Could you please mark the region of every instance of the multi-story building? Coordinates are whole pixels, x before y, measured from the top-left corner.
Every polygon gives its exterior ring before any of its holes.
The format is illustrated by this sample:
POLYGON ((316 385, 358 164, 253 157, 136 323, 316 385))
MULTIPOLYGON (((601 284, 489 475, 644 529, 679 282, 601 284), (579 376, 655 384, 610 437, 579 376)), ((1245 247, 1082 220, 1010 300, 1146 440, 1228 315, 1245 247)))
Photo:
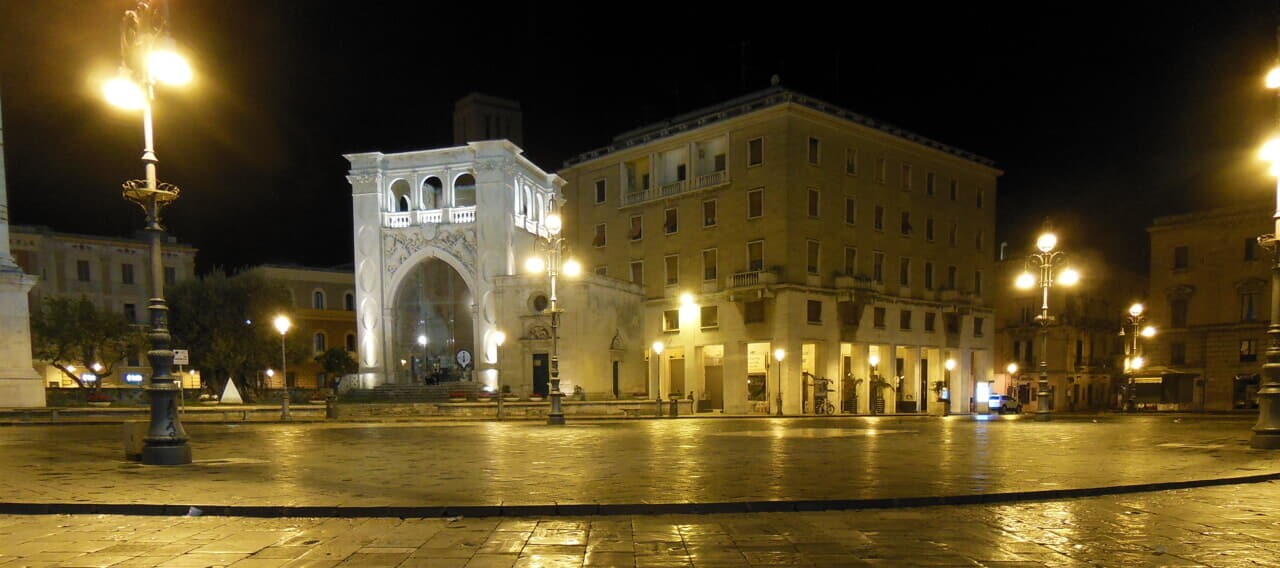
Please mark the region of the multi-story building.
POLYGON ((1039 319, 1043 299, 1041 287, 1024 290, 1014 287, 1014 280, 1026 267, 1026 256, 1013 255, 996 263, 994 286, 998 287, 995 304, 997 337, 995 347, 998 369, 995 391, 1016 397, 1028 411, 1036 409, 1040 361, 1046 362, 1050 396, 1050 411, 1101 410, 1117 407, 1120 390, 1123 386, 1123 343, 1119 334, 1124 311, 1132 304, 1143 300, 1145 283, 1135 275, 1108 267, 1101 256, 1091 251, 1068 251, 1067 264, 1083 275, 1079 284, 1069 287, 1058 285, 1051 287, 1048 300, 1050 324, 1042 331, 1039 319), (1014 374, 1007 371, 1009 362, 1018 364, 1014 374))
POLYGON ((1157 218, 1148 229, 1151 245, 1149 314, 1161 332, 1148 346, 1148 354, 1155 366, 1147 376, 1138 378, 1138 403, 1165 409, 1213 410, 1256 409, 1268 317, 1271 261, 1268 253, 1257 244, 1256 237, 1273 232, 1271 203, 1249 205, 1157 218))
MULTIPOLYGON (((10 241, 14 257, 25 273, 37 275, 40 279, 30 293, 32 312, 48 297, 86 297, 99 306, 122 314, 130 321, 140 325, 148 325, 147 305, 152 292, 149 237, 125 238, 95 236, 56 232, 44 227, 10 226, 10 241)), ((196 249, 167 235, 162 254, 163 277, 167 287, 194 277, 196 249)), ((115 367, 120 370, 104 380, 104 386, 139 386, 150 372, 145 357, 140 354, 127 360, 125 365, 115 367)), ((48 365, 39 365, 37 371, 42 372, 49 387, 74 387, 76 383, 48 365)), ((184 384, 194 380, 198 388, 198 379, 183 376, 184 384)))
POLYGON ((570 159, 563 171, 567 238, 589 271, 643 285, 646 338, 665 343, 656 368, 662 392, 692 396, 727 412, 768 411, 813 412, 814 383, 829 379, 837 412, 870 412, 875 392, 886 411, 939 412, 944 387, 953 412, 969 412, 975 393, 980 401, 993 375, 993 244, 997 171, 992 161, 782 88, 773 88, 619 135, 609 146, 570 159))
MULTIPOLYGON (((324 376, 324 369, 313 358, 334 347, 342 347, 354 357, 356 350, 356 305, 353 270, 348 266, 327 269, 295 266, 263 265, 248 270, 283 286, 288 290, 292 309, 289 313, 293 326, 288 334, 307 338, 312 356, 301 364, 287 366, 289 387, 318 388, 331 386, 334 378, 324 376)), ((277 372, 263 382, 271 388, 284 388, 284 378, 277 372)))

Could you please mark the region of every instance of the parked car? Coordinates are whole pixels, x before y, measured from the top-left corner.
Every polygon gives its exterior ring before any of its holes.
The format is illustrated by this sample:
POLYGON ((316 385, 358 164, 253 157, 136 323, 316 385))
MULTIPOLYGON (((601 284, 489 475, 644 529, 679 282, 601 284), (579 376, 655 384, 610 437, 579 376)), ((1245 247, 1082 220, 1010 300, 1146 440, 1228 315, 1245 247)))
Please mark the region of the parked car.
POLYGON ((989 401, 989 407, 992 412, 996 412, 1000 414, 1013 413, 1022 413, 1022 404, 1015 398, 1001 394, 991 394, 989 401))

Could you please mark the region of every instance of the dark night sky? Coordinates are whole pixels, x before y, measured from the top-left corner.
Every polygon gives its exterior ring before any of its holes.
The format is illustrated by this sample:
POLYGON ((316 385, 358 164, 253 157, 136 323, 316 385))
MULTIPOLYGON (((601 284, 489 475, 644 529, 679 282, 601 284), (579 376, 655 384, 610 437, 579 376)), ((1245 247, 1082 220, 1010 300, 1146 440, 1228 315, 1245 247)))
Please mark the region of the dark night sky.
MULTIPOLYGON (((519 100, 525 111, 525 153, 546 170, 557 171, 566 157, 603 145, 621 131, 766 87, 771 74, 780 74, 785 86, 995 160, 1000 168, 998 238, 1021 250, 1045 215, 1062 225, 1064 246, 1102 248, 1112 260, 1145 265, 1146 240, 1142 230, 1153 216, 1268 197, 1274 190, 1254 151, 1274 123, 1275 103, 1260 79, 1276 56, 1276 8, 1270 1, 1163 2, 1135 8, 1116 3, 1027 4, 1027 9, 925 6, 891 2, 892 7, 796 8, 796 16, 757 16, 742 4, 723 9, 650 7, 623 16, 599 3, 578 10, 527 4, 504 13, 476 3, 348 3, 290 0, 171 0, 172 33, 195 59, 196 84, 159 93, 156 130, 160 178, 183 187, 183 196, 167 214, 176 236, 201 248, 201 269, 273 262, 331 265, 351 261, 350 198, 342 152, 411 150, 450 145, 452 103, 472 90, 519 100)), ((119 198, 119 182, 140 176, 141 119, 102 103, 98 81, 119 65, 118 21, 130 0, 0 0, 0 57, 9 195, 13 222, 82 233, 125 235, 142 226, 141 212, 119 198)))

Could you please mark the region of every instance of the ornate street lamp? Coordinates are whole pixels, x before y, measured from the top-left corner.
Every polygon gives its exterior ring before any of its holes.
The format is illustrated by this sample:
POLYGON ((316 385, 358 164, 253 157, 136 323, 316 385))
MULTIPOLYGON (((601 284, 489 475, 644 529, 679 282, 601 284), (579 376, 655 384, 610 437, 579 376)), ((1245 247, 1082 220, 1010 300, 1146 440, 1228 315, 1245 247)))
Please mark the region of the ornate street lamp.
POLYGON ((287 374, 287 367, 285 347, 285 338, 287 333, 291 327, 291 321, 286 315, 277 315, 272 322, 274 326, 280 334, 281 340, 281 350, 282 368, 281 375, 284 388, 281 409, 281 420, 286 421, 291 420, 290 407, 290 393, 287 374))
POLYGON ((871 380, 869 386, 869 406, 870 414, 874 415, 877 414, 876 409, 876 404, 881 398, 878 371, 878 367, 880 363, 880 358, 878 354, 871 354, 867 360, 871 368, 871 380))
POLYGON ((506 338, 505 333, 499 330, 494 332, 492 338, 496 348, 495 370, 497 374, 495 387, 497 391, 497 419, 500 421, 504 419, 504 411, 503 400, 504 396, 503 389, 503 379, 500 367, 501 357, 501 350, 506 338))
POLYGON ((1047 353, 1048 349, 1048 327, 1053 319, 1049 312, 1049 292, 1054 283, 1066 286, 1072 286, 1079 282, 1080 274, 1073 269, 1065 266, 1066 257, 1064 251, 1056 250, 1057 238, 1055 234, 1047 230, 1036 240, 1036 250, 1028 256, 1023 272, 1018 276, 1015 283, 1018 288, 1030 289, 1039 284, 1042 292, 1042 300, 1041 313, 1035 318, 1041 327, 1040 331, 1042 347, 1039 368, 1036 420, 1045 421, 1050 419, 1047 353), (1038 270, 1038 276, 1031 271, 1038 270))
POLYGON ((943 404, 944 412, 944 416, 949 415, 952 395, 952 372, 956 366, 956 362, 954 358, 949 358, 944 361, 944 377, 947 396, 943 404))
MULTIPOLYGON (((1270 323, 1267 330, 1268 341, 1263 368, 1263 382, 1258 392, 1259 417, 1252 429, 1251 447, 1261 449, 1280 449, 1280 243, 1277 239, 1280 235, 1280 183, 1276 189, 1277 206, 1274 215, 1274 233, 1259 236, 1257 240, 1260 245, 1268 249, 1272 255, 1270 323)), ((1262 158, 1271 163, 1271 173, 1280 177, 1280 139, 1274 139, 1267 142, 1262 149, 1262 158)), ((1280 59, 1266 77, 1266 87, 1272 89, 1280 89, 1280 59)))
POLYGON ((652 390, 656 404, 655 416, 661 418, 663 414, 662 407, 661 387, 662 367, 662 362, 661 355, 665 347, 662 341, 658 340, 651 345, 652 351, 656 365, 656 370, 652 390))
POLYGON ((526 261, 525 267, 529 272, 540 273, 544 272, 548 275, 550 284, 549 310, 551 317, 551 335, 552 345, 550 361, 550 387, 551 409, 546 422, 550 425, 564 425, 565 420, 562 408, 563 393, 560 389, 558 350, 558 331, 561 311, 558 305, 557 294, 557 277, 562 271, 566 277, 576 277, 581 274, 581 266, 576 260, 570 259, 562 261, 563 238, 562 233, 562 219, 558 213, 552 213, 545 219, 545 227, 547 231, 546 248, 546 259, 539 257, 532 257, 526 261))
MULTIPOLYGON (((1141 303, 1133 303, 1126 313, 1126 317, 1130 331, 1124 347, 1125 351, 1124 370, 1128 378, 1125 390, 1126 397, 1125 410, 1131 412, 1136 410, 1136 375, 1146 365, 1140 340, 1144 338, 1152 338, 1156 333, 1156 327, 1148 325, 1142 326, 1145 319, 1145 306, 1141 303)), ((1122 327, 1120 335, 1125 337, 1125 331, 1122 327)))
POLYGON ((135 8, 126 11, 121 23, 121 43, 122 61, 117 76, 104 85, 104 95, 110 104, 129 110, 141 110, 143 117, 144 145, 142 159, 146 179, 126 181, 123 185, 122 197, 142 207, 146 217, 146 229, 150 237, 150 266, 153 292, 148 304, 151 327, 149 334, 150 347, 147 354, 152 374, 146 390, 150 399, 150 422, 142 454, 142 463, 150 465, 180 465, 192 463, 192 453, 177 411, 177 400, 183 391, 171 374, 173 363, 172 339, 167 327, 168 311, 164 295, 164 272, 162 262, 162 237, 165 230, 161 222, 161 209, 178 198, 179 188, 175 185, 158 181, 154 145, 152 111, 156 83, 180 85, 191 80, 191 68, 174 49, 163 11, 147 0, 139 0, 135 8))
POLYGON ((773 354, 778 366, 778 388, 776 394, 776 411, 775 413, 778 417, 783 415, 782 405, 783 403, 782 386, 783 380, 783 369, 782 362, 786 354, 784 348, 776 348, 773 354))

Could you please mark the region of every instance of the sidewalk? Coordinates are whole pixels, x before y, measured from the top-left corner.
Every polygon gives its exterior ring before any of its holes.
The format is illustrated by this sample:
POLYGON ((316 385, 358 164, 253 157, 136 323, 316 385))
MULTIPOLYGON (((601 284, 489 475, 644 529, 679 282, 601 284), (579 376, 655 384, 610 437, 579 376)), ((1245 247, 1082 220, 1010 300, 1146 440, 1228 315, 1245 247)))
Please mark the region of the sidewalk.
POLYGON ((528 515, 837 509, 1051 498, 1280 477, 1280 455, 1248 448, 1251 420, 1233 417, 1196 418, 1142 415, 1059 419, 1045 423, 1013 417, 981 421, 965 417, 925 420, 913 417, 575 421, 561 428, 534 422, 188 424, 195 464, 163 468, 124 461, 119 425, 71 425, 0 428, 0 512, 126 512, 142 514, 183 514, 193 505, 213 514, 248 516, 311 515, 344 516, 528 515))

